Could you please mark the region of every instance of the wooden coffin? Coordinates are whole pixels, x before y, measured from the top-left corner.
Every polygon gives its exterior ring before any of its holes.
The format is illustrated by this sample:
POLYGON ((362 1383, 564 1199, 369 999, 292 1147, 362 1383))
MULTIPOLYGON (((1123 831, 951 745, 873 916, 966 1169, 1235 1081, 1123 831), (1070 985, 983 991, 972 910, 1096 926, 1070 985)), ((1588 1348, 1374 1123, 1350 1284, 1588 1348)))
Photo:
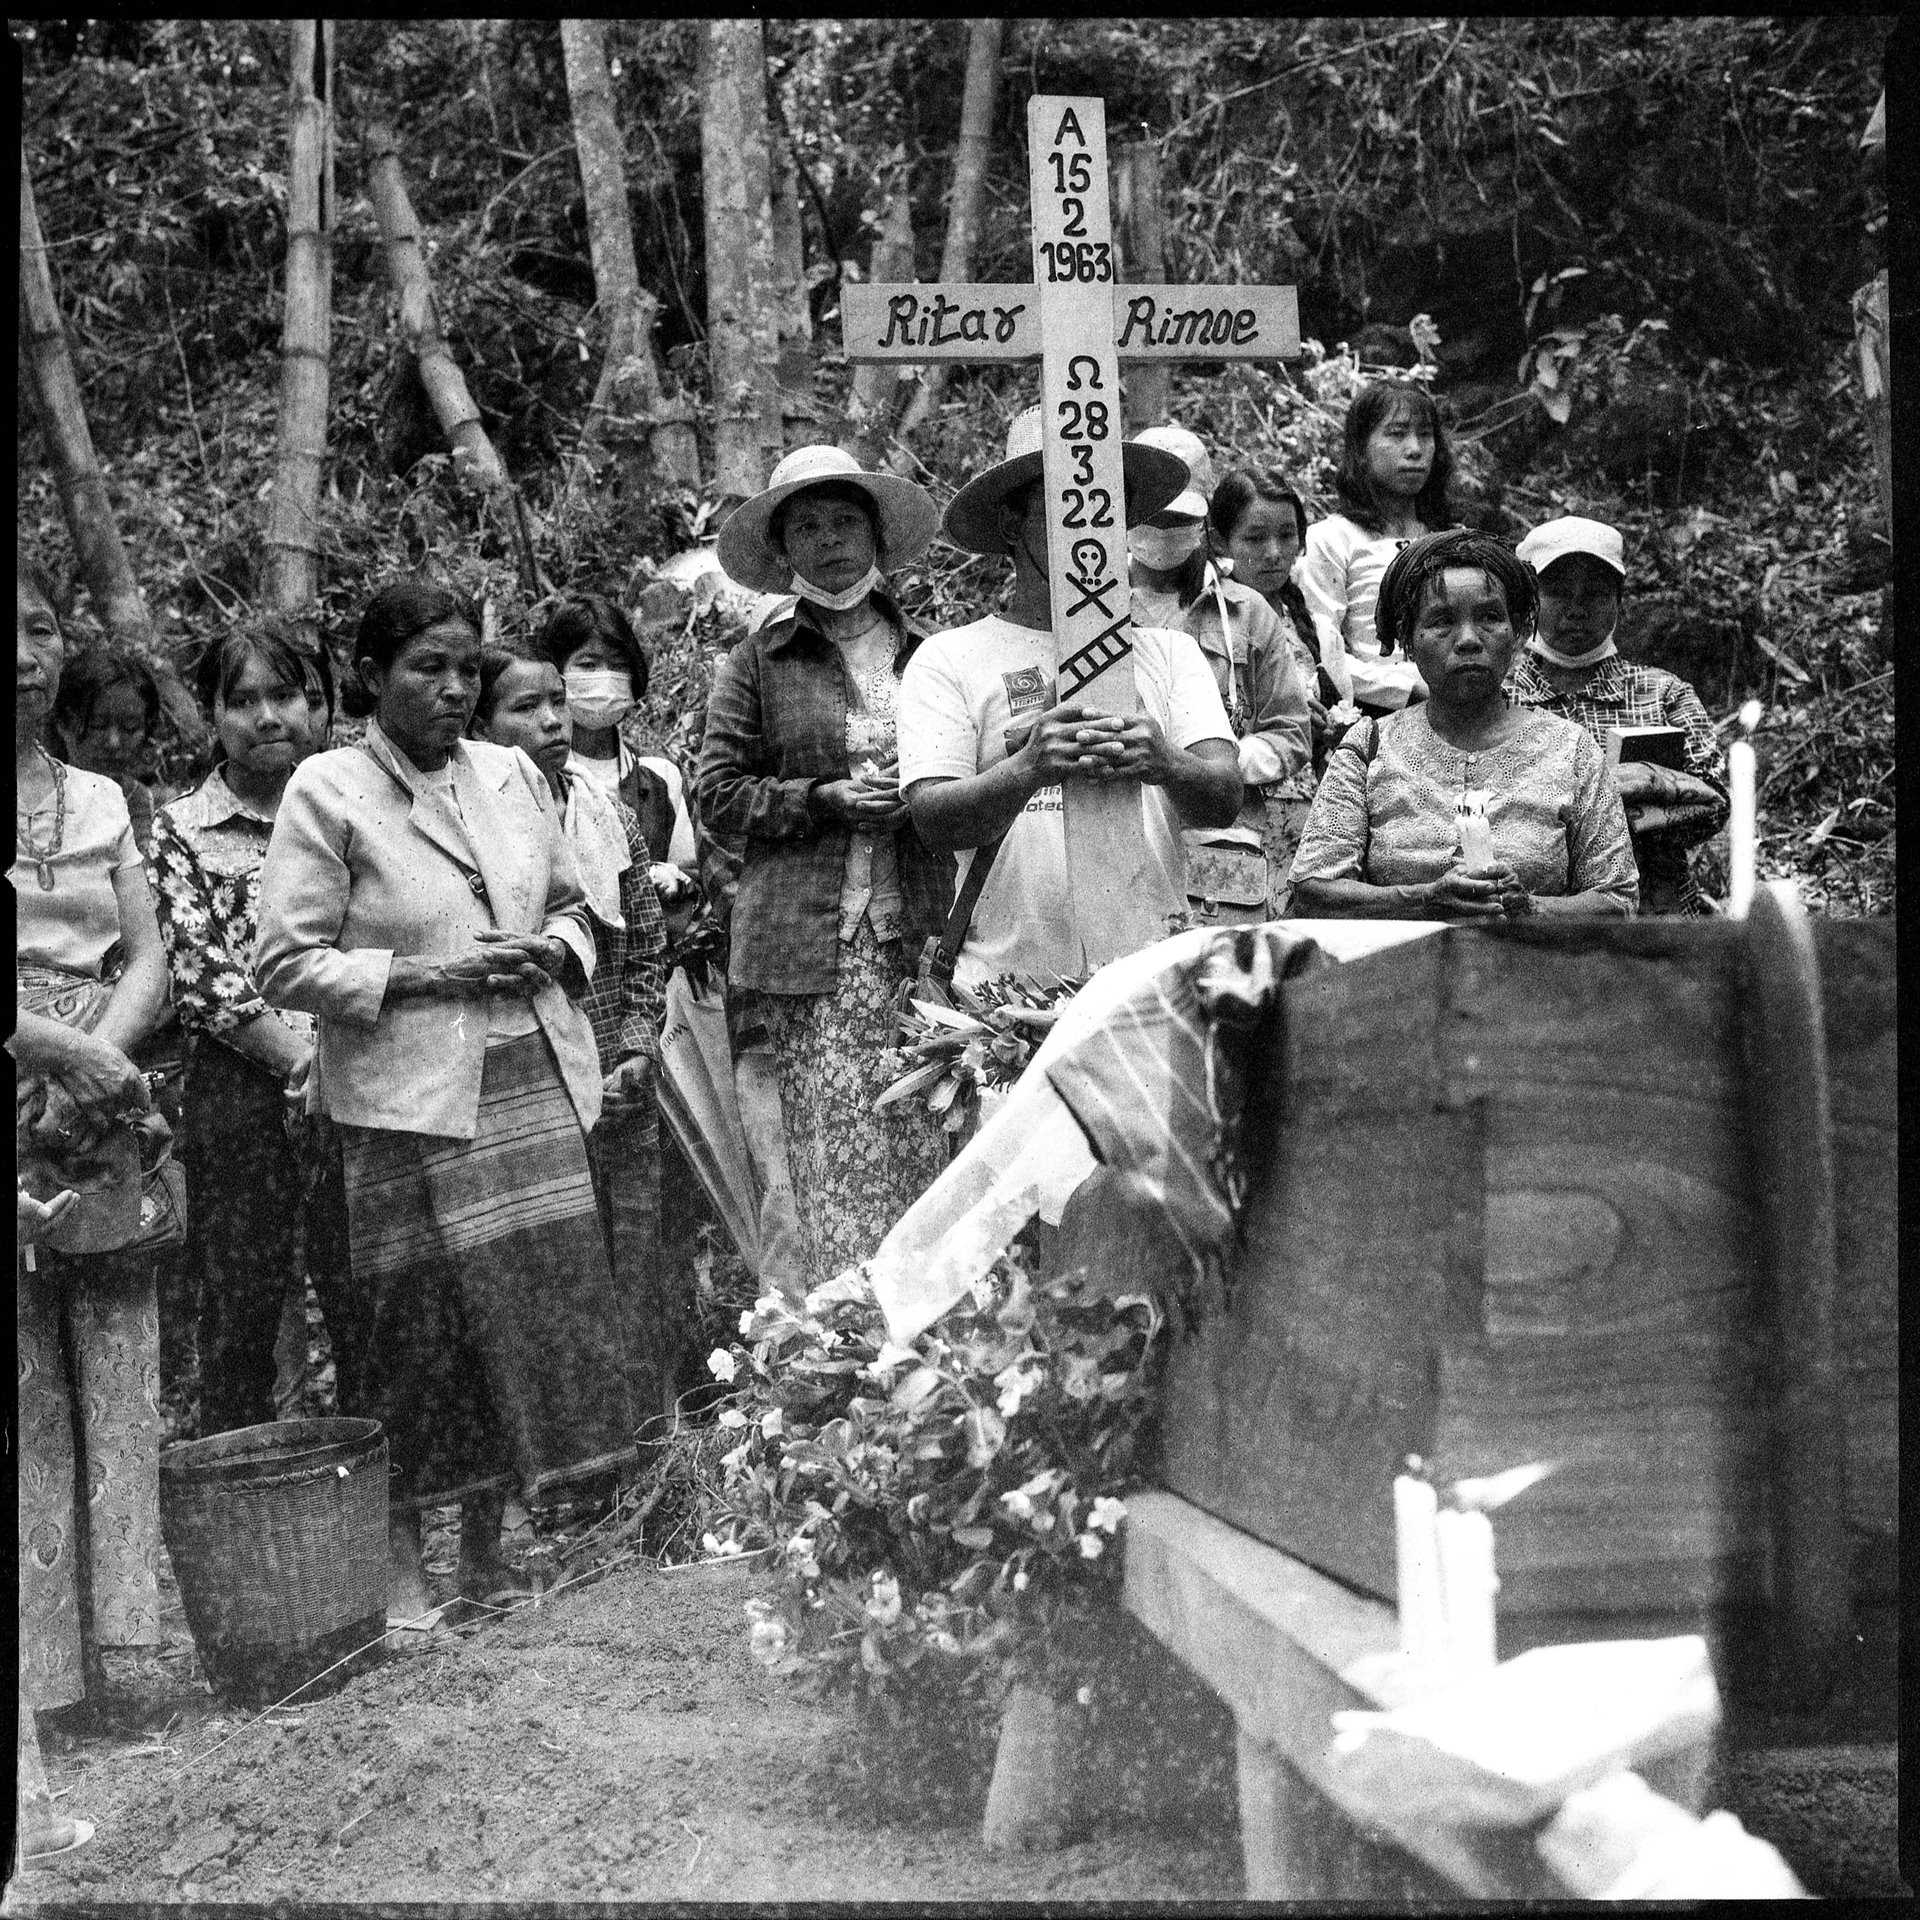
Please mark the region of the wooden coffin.
MULTIPOLYGON (((1768 1237, 1756 1211, 1756 1078, 1747 1050, 1756 1002, 1742 928, 1727 922, 1455 929, 1292 981, 1262 1043, 1248 1125, 1252 1184, 1228 1274, 1228 1306, 1171 1356, 1162 1434, 1163 1484, 1216 1516, 1371 1594, 1395 1592, 1390 1482, 1408 1453, 1425 1456, 1442 1482, 1551 1459, 1558 1469, 1496 1516, 1503 1656, 1526 1641, 1526 1615, 1685 1615, 1767 1599, 1780 1390, 1767 1304, 1768 1237)), ((1832 1104, 1839 1384, 1848 1549, 1890 1567, 1897 1511, 1895 948, 1891 922, 1815 924, 1832 1104)))

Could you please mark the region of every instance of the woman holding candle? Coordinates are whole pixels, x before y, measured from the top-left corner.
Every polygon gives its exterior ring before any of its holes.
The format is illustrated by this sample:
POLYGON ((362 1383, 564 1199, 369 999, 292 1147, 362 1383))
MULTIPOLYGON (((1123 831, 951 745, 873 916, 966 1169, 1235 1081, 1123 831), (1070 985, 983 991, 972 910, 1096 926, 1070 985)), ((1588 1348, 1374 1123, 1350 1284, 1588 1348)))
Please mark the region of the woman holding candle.
POLYGON ((1647 727, 1674 728, 1684 736, 1684 768, 1624 759, 1610 769, 1625 810, 1639 874, 1641 914, 1701 916, 1709 911, 1689 867, 1688 850, 1718 832, 1728 819, 1726 764, 1711 721, 1692 686, 1670 672, 1625 660, 1614 641, 1626 576, 1622 536, 1608 524, 1577 516, 1563 516, 1537 526, 1518 544, 1518 557, 1534 569, 1539 581, 1539 627, 1511 671, 1506 691, 1512 700, 1581 724, 1604 749, 1611 729, 1647 727))
POLYGON ((887 1230, 940 1172, 948 1156, 940 1126, 917 1101, 873 1111, 889 1080, 897 994, 911 978, 925 937, 943 927, 951 896, 951 861, 925 845, 900 795, 896 719, 902 673, 921 640, 887 589, 885 571, 917 560, 938 526, 938 509, 922 488, 894 474, 870 474, 836 448, 812 445, 786 456, 763 491, 738 508, 721 534, 717 552, 730 579, 759 592, 797 594, 792 610, 743 640, 719 666, 710 698, 696 790, 708 831, 744 842, 744 859, 730 925, 730 990, 751 989, 773 1045, 808 1268, 815 1284, 870 1256, 887 1230))
POLYGON ((1502 689, 1519 639, 1534 629, 1535 577, 1506 544, 1481 533, 1458 531, 1421 538, 1397 556, 1381 582, 1377 621, 1384 656, 1405 645, 1429 689, 1429 700, 1383 718, 1362 720, 1349 729, 1330 758, 1293 867, 1296 913, 1311 915, 1480 921, 1533 914, 1628 915, 1636 909, 1637 883, 1624 814, 1592 737, 1570 722, 1508 701, 1502 689))

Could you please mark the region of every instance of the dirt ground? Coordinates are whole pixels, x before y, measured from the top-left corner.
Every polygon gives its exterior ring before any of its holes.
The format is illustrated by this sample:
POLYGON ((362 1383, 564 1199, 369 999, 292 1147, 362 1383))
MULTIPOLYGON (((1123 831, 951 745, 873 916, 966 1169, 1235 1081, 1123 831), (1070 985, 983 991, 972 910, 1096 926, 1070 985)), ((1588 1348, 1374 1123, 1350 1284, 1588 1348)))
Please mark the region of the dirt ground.
MULTIPOLYGON (((759 1583, 752 1563, 664 1569, 636 1562, 547 1597, 539 1607, 444 1634, 441 1650, 385 1662, 332 1695, 260 1718, 223 1709, 205 1692, 168 1582, 179 1696, 171 1725, 146 1737, 49 1742, 48 1771, 61 1806, 96 1823, 94 1842, 15 1881, 8 1910, 26 1914, 75 1902, 369 1902, 494 1899, 1218 1902, 1242 1896, 1231 1784, 1231 1721, 1176 1687, 1121 1736, 1131 1750, 1122 1798, 1074 1844, 1042 1856, 994 1856, 978 1840, 978 1795, 915 1811, 900 1766, 842 1706, 812 1702, 750 1659, 742 1605, 759 1583)), ((1729 1755, 1716 1797, 1781 1847, 1814 1892, 1897 1893, 1897 1775, 1892 1744, 1729 1755)))
POLYGON ((448 1641, 445 1651, 389 1660, 334 1695, 260 1720, 222 1710, 203 1691, 186 1697, 168 1731, 142 1741, 84 1741, 46 1755, 59 1806, 96 1822, 94 1842, 18 1880, 9 1906, 22 1913, 67 1902, 529 1900, 1152 1901, 1236 1899, 1242 1887, 1231 1803, 1219 1794, 1183 1827, 1120 1822, 1047 1856, 995 1857, 979 1843, 977 1818, 935 1826, 875 1810, 850 1791, 846 1754, 858 1734, 845 1710, 810 1702, 750 1659, 743 1603, 757 1588, 751 1565, 664 1570, 634 1564, 448 1641))

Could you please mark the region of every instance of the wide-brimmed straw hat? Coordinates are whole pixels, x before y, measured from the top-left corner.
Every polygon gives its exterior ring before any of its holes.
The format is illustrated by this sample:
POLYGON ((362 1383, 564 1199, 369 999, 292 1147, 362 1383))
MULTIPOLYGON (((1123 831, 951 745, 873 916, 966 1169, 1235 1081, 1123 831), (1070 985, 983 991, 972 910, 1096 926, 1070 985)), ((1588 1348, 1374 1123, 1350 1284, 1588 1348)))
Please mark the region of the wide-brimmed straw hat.
POLYGON ((771 519, 784 502, 807 489, 830 483, 856 488, 872 502, 878 527, 876 563, 884 573, 912 562, 925 552, 939 524, 939 510, 930 493, 903 476, 865 471, 854 457, 831 445, 808 445, 789 454, 775 467, 767 487, 738 506, 719 535, 716 549, 722 568, 737 584, 765 594, 787 592, 794 570, 771 536, 771 519))
MULTIPOLYGON (((1001 534, 997 511, 1002 500, 1041 476, 1043 466, 1041 410, 1035 406, 1015 417, 1008 427, 1005 458, 967 483, 948 506, 942 521, 943 532, 958 546, 978 554, 1010 554, 1013 550, 1001 534)), ((1134 527, 1160 512, 1187 488, 1190 479, 1186 463, 1174 454, 1137 440, 1122 443, 1126 492, 1125 524, 1134 527)))
POLYGON ((1212 461, 1202 440, 1194 433, 1175 424, 1146 428, 1136 438, 1133 444, 1158 448, 1179 458, 1187 469, 1188 481, 1183 491, 1158 511, 1197 519, 1205 518, 1215 483, 1212 461))

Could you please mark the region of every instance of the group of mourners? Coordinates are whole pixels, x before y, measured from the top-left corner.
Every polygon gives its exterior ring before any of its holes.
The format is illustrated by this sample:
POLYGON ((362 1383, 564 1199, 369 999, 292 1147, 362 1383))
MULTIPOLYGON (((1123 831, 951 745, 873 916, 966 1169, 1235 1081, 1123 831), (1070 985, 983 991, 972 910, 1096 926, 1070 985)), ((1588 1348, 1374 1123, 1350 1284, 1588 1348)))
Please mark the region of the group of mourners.
POLYGON ((1450 524, 1450 449, 1433 400, 1415 383, 1377 382, 1350 406, 1334 514, 1315 523, 1282 472, 1243 464, 1220 478, 1196 435, 1158 427, 1124 445, 1138 712, 1111 716, 1057 700, 1038 411, 1013 419, 1003 456, 941 508, 924 488, 825 446, 795 451, 721 529, 718 562, 764 611, 718 665, 692 782, 621 735, 647 687, 648 658, 614 599, 573 594, 535 632, 483 643, 479 613, 456 593, 413 577, 381 586, 362 610, 339 700, 365 730, 339 747, 330 657, 274 619, 217 638, 197 668, 216 764, 195 789, 156 807, 135 765, 160 716, 151 676, 109 649, 66 659, 56 585, 23 556, 17 581, 16 858, 20 1204, 20 1477, 22 1715, 124 1713, 148 1689, 159 1623, 157 1250, 183 1231, 196 1291, 203 1433, 271 1420, 283 1302, 309 1280, 328 1328, 339 1411, 383 1424, 392 1470, 390 1629, 396 1645, 438 1630, 419 1537, 425 1509, 459 1506, 459 1594, 503 1606, 523 1591, 501 1547, 504 1511, 620 1475, 646 1422, 673 1411, 677 1362, 660 1299, 658 1073, 672 934, 704 892, 727 894, 726 1020, 737 1046, 771 1049, 807 1285, 863 1259, 948 1161, 949 1139, 918 1102, 874 1106, 891 1078, 902 989, 938 948, 957 983, 1084 972, 1068 884, 1063 785, 1124 783, 1138 793, 1147 885, 1168 922, 1358 915, 1482 922, 1539 914, 1704 913, 1686 854, 1728 811, 1712 722, 1682 680, 1622 657, 1613 638, 1628 577, 1620 533, 1589 518, 1550 519, 1515 546, 1450 524), (1005 610, 929 635, 889 585, 941 532, 960 549, 1012 562, 1005 610), (1685 767, 1608 762, 1608 732, 1678 728, 1685 767), (168 1033, 184 1064, 175 1162, 147 1064, 168 1033))

